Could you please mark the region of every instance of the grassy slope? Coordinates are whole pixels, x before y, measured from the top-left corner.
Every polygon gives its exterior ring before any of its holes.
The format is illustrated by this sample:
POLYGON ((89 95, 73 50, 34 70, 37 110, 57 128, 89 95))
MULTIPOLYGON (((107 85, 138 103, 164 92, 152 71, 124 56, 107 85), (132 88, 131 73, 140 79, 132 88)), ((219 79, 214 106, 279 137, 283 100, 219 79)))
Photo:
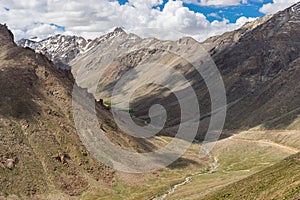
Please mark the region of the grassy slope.
MULTIPOLYGON (((88 192, 83 195, 83 199, 102 199, 148 199, 152 197, 159 196, 172 187, 172 186, 181 182, 190 174, 195 174, 208 169, 209 165, 212 161, 208 158, 199 158, 199 153, 200 149, 198 144, 192 144, 185 154, 179 159, 168 167, 155 172, 143 174, 130 174, 118 172, 117 177, 116 185, 113 187, 113 191, 111 192, 105 197, 102 196, 101 193, 93 192, 88 192)), ((172 138, 166 137, 159 137, 150 140, 152 144, 157 147, 166 145, 172 138)))
POLYGON ((210 199, 238 199, 236 200, 245 199, 298 199, 300 191, 300 176, 299 172, 300 168, 300 154, 297 154, 284 160, 279 163, 264 170, 247 178, 233 184, 227 186, 204 197, 205 200, 210 199))
MULTIPOLYGON (((226 187, 228 185, 241 180, 268 168, 285 158, 296 153, 297 149, 295 147, 299 146, 300 141, 295 139, 300 133, 296 131, 291 132, 285 131, 276 131, 278 132, 268 131, 259 132, 257 131, 252 131, 248 132, 244 132, 218 142, 214 148, 213 153, 218 159, 219 167, 216 173, 198 176, 192 179, 192 182, 180 188, 166 199, 198 199, 206 195, 225 187, 225 191, 231 187, 226 187)), ((218 197, 218 195, 213 195, 211 199, 218 197)), ((239 192, 243 193, 243 191, 237 191, 237 195, 239 192)))

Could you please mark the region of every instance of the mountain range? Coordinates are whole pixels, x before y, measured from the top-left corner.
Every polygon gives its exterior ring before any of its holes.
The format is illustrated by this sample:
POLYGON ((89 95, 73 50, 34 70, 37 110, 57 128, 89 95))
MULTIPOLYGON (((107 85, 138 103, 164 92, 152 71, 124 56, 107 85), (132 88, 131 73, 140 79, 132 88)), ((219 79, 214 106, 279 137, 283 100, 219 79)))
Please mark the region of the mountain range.
MULTIPOLYGON (((298 199, 300 194, 298 169, 300 165, 298 152, 300 123, 300 87, 298 83, 300 71, 300 2, 283 11, 250 22, 237 30, 199 42, 189 37, 182 38, 177 41, 162 41, 155 38, 143 38, 118 28, 114 31, 93 40, 89 40, 76 36, 57 35, 40 41, 23 39, 15 43, 13 33, 4 25, 0 25, 0 92, 0 199, 166 199, 193 198, 199 199, 298 199), (182 122, 192 120, 200 123, 197 133, 197 139, 183 156, 165 169, 145 174, 134 174, 119 172, 99 161, 90 153, 77 133, 72 106, 88 110, 88 105, 82 104, 79 99, 88 96, 95 105, 95 112, 101 128, 113 143, 132 152, 143 153, 152 151, 166 145, 179 129, 182 122), (157 136, 148 139, 129 136, 115 122, 111 107, 123 111, 128 111, 135 123, 143 126, 151 123, 164 127, 157 136), (203 141, 211 120, 226 108, 227 112, 223 133, 220 139, 220 150, 215 150, 203 157, 199 157, 198 141, 203 141), (215 72, 210 70, 216 66, 224 84, 227 99, 216 99, 217 102, 225 103, 224 107, 214 107, 214 102, 210 99, 211 91, 204 77, 198 71, 214 78, 215 72), (187 88, 193 89, 202 116, 188 115, 187 119, 182 119, 181 101, 189 102, 189 95, 183 95, 187 88), (149 115, 149 109, 156 104, 163 105, 167 118, 164 124, 149 115), (189 186, 190 181, 205 181, 205 192, 195 193, 196 189, 189 186), (78 92, 78 98, 71 97, 75 87, 78 92), (175 192, 181 188, 186 188, 184 192, 175 192), (167 195, 180 195, 175 198, 167 195), (288 155, 294 155, 283 160, 288 155)), ((189 104, 185 108, 185 113, 194 113, 195 105, 189 104)), ((222 92, 222 87, 210 82, 214 91, 222 92)), ((160 117, 162 112, 153 113, 160 117)))
MULTIPOLYGON (((112 101, 112 94, 114 87, 123 75, 131 70, 142 71, 145 64, 155 63, 148 75, 155 75, 161 65, 169 66, 174 69, 180 69, 180 73, 187 77, 188 82, 192 83, 198 98, 201 112, 206 116, 212 113, 209 93, 203 80, 187 63, 180 59, 176 62, 171 58, 172 54, 182 55, 189 48, 195 47, 183 56, 190 58, 201 45, 209 54, 221 73, 226 89, 228 108, 225 129, 234 130, 246 130, 251 128, 266 129, 291 129, 299 127, 297 117, 299 113, 298 99, 300 94, 297 85, 297 74, 299 62, 299 22, 300 18, 299 4, 273 15, 267 16, 248 23, 238 30, 208 39, 200 43, 190 38, 183 38, 177 41, 161 41, 154 38, 143 39, 133 34, 128 34, 119 27, 113 32, 89 42, 80 38, 61 36, 54 36, 37 43, 26 40, 18 41, 19 45, 31 47, 38 52, 42 52, 56 63, 63 63, 70 66, 78 84, 92 92, 97 99, 103 99, 108 102, 112 101), (70 38, 60 43, 55 42, 61 37, 70 38), (53 42, 59 45, 54 46, 48 44, 53 42), (108 61, 104 61, 105 57, 110 57, 108 61), (56 48, 56 46, 63 46, 66 48, 56 48), (106 75, 100 78, 100 74, 106 75), (80 44, 84 44, 81 48, 80 44)), ((167 121, 164 133, 171 134, 180 122, 180 115, 173 96, 163 89, 156 86, 152 85, 140 88, 132 98, 131 109, 134 116, 143 120, 148 121, 147 115, 149 106, 158 103, 164 105, 168 112, 172 109, 172 115, 167 121)), ((124 87, 128 90, 132 89, 136 84, 143 85, 144 78, 137 78, 127 81, 124 87)), ((112 104, 118 104, 124 96, 114 96, 112 104)), ((205 131, 209 120, 204 120, 200 133, 205 131)), ((177 83, 181 88, 188 87, 185 82, 177 83)), ((168 77, 161 77, 161 82, 168 81, 168 77)))

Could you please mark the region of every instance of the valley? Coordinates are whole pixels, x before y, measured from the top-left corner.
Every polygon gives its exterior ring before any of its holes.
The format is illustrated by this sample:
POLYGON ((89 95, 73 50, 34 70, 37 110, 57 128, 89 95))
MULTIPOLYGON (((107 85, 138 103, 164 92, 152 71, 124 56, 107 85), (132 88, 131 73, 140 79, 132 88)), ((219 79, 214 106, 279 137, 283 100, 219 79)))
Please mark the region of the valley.
MULTIPOLYGON (((216 193, 221 189, 232 184, 236 184, 247 177, 254 176, 258 173, 270 167, 286 158, 299 152, 299 131, 280 131, 276 130, 272 131, 243 131, 230 137, 216 143, 210 155, 202 157, 206 153, 200 148, 199 144, 193 144, 183 157, 166 169, 161 170, 154 173, 144 174, 136 174, 118 173, 118 183, 114 189, 109 192, 107 199, 151 199, 155 200, 166 199, 206 199, 212 194, 216 193), (194 161, 188 164, 183 164, 188 160, 194 161)), ((171 138, 162 136, 153 141, 153 144, 160 145, 165 145, 171 138)), ((99 194, 86 192, 81 199, 106 198, 99 194)))
POLYGON ((295 141, 294 139, 299 137, 299 132, 295 131, 268 131, 264 132, 256 131, 245 131, 218 142, 215 146, 212 152, 217 158, 219 166, 216 173, 194 177, 191 182, 177 190, 177 193, 173 193, 173 195, 169 196, 169 199, 206 199, 205 196, 211 192, 219 189, 236 182, 265 169, 279 162, 283 159, 291 155, 295 155, 300 150, 292 146, 299 147, 299 140, 295 141))
POLYGON ((300 65, 300 2, 284 10, 253 20, 236 30, 212 37, 200 42, 188 36, 177 40, 160 40, 156 38, 144 38, 117 27, 111 32, 93 39, 58 34, 39 41, 24 39, 17 41, 6 25, 0 25, 0 200, 30 199, 35 200, 96 200, 100 199, 115 200, 139 200, 238 199, 300 199, 300 189, 300 108, 300 87, 299 83, 300 65))

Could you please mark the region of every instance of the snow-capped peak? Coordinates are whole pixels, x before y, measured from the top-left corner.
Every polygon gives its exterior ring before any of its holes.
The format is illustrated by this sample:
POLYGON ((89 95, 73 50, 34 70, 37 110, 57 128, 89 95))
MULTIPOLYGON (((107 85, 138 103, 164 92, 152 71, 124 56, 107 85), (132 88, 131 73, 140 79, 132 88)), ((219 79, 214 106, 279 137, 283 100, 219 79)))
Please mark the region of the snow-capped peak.
POLYGON ((122 28, 118 27, 112 32, 111 32, 93 40, 86 40, 85 38, 78 36, 62 35, 58 34, 43 40, 37 37, 34 37, 30 39, 22 39, 16 42, 20 46, 27 47, 31 48, 37 52, 45 55, 56 64, 56 66, 64 68, 69 68, 68 64, 72 60, 79 54, 81 54, 89 50, 103 42, 113 40, 113 39, 122 35, 128 35, 122 28))

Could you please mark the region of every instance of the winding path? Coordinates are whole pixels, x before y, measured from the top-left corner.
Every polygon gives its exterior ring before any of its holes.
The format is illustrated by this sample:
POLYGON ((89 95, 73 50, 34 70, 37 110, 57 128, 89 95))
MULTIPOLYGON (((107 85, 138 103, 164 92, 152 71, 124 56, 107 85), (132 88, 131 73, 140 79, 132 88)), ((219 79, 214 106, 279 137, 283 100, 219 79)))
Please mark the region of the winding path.
MULTIPOLYGON (((154 200, 163 200, 168 196, 173 193, 179 188, 187 184, 188 183, 190 183, 193 178, 199 176, 207 174, 211 174, 217 171, 217 170, 219 166, 217 158, 212 154, 208 151, 210 150, 203 148, 205 147, 200 146, 201 150, 212 159, 211 168, 210 170, 206 172, 202 172, 185 178, 186 179, 182 182, 173 186, 172 188, 165 192, 162 196, 151 199, 154 200)), ((201 151, 200 154, 201 156, 201 151)))
POLYGON ((232 137, 227 138, 231 140, 232 140, 248 142, 255 143, 265 144, 271 146, 293 153, 298 153, 299 151, 299 149, 292 147, 283 145, 283 144, 276 143, 272 141, 268 140, 255 140, 243 138, 239 138, 239 137, 232 136, 232 137))
MULTIPOLYGON (((200 146, 202 151, 212 159, 211 168, 208 172, 200 173, 187 177, 184 181, 180 183, 175 185, 161 196, 156 198, 151 199, 153 200, 163 200, 167 197, 173 193, 179 188, 191 182, 191 180, 195 177, 216 172, 219 166, 217 158, 207 149, 203 148, 205 147, 200 146)), ((270 141, 262 140, 254 140, 236 137, 237 136, 233 136, 228 138, 228 140, 232 140, 248 142, 263 144, 271 146, 287 151, 291 153, 295 153, 299 152, 299 149, 287 146, 270 141)), ((229 184, 232 182, 228 183, 211 188, 201 193, 202 195, 205 194, 210 191, 221 187, 229 184)))

